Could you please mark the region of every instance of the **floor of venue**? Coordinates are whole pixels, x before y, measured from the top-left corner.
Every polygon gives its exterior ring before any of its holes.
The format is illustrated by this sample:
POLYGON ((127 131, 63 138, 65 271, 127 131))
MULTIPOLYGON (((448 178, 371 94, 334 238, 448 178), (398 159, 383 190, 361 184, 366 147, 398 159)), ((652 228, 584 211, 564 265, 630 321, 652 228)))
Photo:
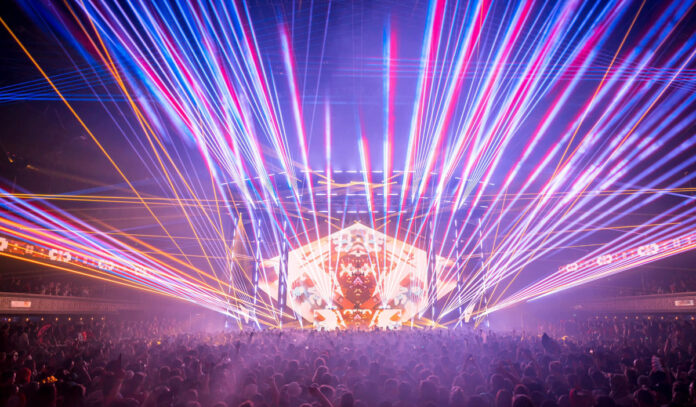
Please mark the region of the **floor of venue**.
POLYGON ((290 330, 191 332, 191 325, 170 317, 141 319, 97 318, 5 318, 0 329, 1 366, 0 406, 212 406, 382 406, 543 407, 692 406, 696 376, 695 324, 693 317, 683 316, 629 318, 578 318, 556 322, 542 332, 498 333, 468 326, 458 329, 404 329, 397 331, 352 331, 318 332, 310 330, 290 330))

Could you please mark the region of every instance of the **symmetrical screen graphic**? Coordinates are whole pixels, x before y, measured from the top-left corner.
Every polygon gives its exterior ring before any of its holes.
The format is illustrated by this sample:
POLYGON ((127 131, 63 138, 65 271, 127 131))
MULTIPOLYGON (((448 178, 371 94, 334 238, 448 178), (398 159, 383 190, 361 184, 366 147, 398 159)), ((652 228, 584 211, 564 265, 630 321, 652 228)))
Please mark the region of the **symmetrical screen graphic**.
MULTIPOLYGON (((394 239, 359 223, 355 224, 290 252, 288 258, 288 304, 293 311, 307 320, 319 325, 326 324, 327 329, 336 326, 396 326, 416 316, 428 307, 427 266, 427 256, 424 250, 394 239)), ((278 275, 281 260, 279 256, 264 262, 266 267, 261 287, 272 298, 277 299, 278 275)), ((456 285, 455 281, 438 279, 437 294, 439 298, 450 292, 456 285)), ((439 277, 451 264, 443 258, 436 257, 436 272, 439 277)))

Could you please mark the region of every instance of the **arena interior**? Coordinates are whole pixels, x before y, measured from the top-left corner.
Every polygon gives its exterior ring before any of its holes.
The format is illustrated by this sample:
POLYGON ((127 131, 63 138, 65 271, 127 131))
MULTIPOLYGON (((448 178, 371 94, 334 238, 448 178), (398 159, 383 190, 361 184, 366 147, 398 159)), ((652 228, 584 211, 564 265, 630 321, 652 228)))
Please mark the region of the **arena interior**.
POLYGON ((696 398, 696 0, 4 0, 0 8, 0 407, 695 407, 696 398))

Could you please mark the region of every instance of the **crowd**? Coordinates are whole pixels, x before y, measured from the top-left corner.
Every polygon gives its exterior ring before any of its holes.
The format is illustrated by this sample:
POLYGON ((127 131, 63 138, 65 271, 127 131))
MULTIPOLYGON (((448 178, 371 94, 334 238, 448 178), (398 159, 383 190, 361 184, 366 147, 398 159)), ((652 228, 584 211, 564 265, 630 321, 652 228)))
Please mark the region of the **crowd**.
POLYGON ((689 270, 665 270, 658 272, 651 270, 645 270, 635 273, 620 274, 603 279, 586 288, 592 292, 605 296, 633 296, 663 294, 674 294, 688 292, 696 292, 696 274, 689 270))
POLYGON ((250 332, 184 333, 180 324, 172 320, 122 321, 86 318, 82 321, 13 321, 0 327, 0 406, 220 407, 298 406, 347 407, 370 406, 531 407, 685 407, 694 405, 696 379, 694 338, 696 325, 692 319, 589 319, 553 324, 550 336, 512 332, 505 334, 469 329, 404 330, 392 332, 320 332, 295 330, 250 332))
POLYGON ((644 288, 640 292, 644 294, 662 294, 688 292, 692 292, 696 291, 696 277, 691 270, 682 270, 670 273, 646 273, 644 280, 644 288), (665 277, 666 275, 670 277, 665 277))
POLYGON ((46 295, 61 296, 70 296, 89 297, 95 295, 92 288, 89 284, 81 284, 70 281, 45 281, 45 279, 5 278, 0 281, 0 291, 5 292, 14 292, 46 295))

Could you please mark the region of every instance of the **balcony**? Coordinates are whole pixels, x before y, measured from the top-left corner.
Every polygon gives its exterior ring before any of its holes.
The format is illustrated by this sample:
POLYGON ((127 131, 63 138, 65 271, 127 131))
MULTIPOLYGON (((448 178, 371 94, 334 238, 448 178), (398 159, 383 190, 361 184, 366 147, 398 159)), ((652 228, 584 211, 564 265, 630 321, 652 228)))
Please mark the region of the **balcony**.
POLYGON ((127 311, 137 311, 143 309, 143 304, 136 302, 122 301, 88 297, 58 296, 35 294, 0 292, 0 313, 7 314, 100 314, 117 313, 127 311))

